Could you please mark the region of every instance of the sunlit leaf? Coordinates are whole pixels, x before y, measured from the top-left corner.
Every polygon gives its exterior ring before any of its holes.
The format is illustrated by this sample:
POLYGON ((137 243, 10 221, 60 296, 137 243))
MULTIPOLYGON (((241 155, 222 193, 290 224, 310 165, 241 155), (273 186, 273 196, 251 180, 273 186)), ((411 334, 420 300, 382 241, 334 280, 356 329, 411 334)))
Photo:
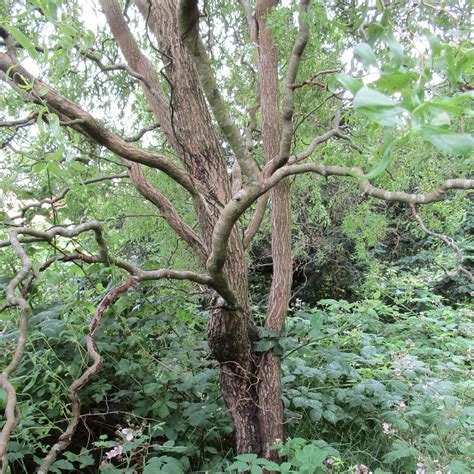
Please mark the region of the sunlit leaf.
POLYGON ((474 148, 474 140, 471 135, 467 134, 454 133, 441 128, 427 125, 422 126, 422 131, 425 137, 437 148, 444 152, 456 155, 466 155, 472 152, 474 148))
POLYGON ((372 49, 369 44, 365 43, 359 43, 354 49, 354 56, 364 64, 365 66, 374 65, 377 63, 377 59, 372 49))

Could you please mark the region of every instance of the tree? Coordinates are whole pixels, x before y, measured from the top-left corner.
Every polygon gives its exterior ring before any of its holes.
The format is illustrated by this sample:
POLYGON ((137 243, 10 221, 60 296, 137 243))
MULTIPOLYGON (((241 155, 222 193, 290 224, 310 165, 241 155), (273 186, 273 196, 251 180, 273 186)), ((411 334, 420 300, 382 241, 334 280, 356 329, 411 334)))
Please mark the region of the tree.
MULTIPOLYGON (((271 446, 284 436, 284 416, 280 393, 280 358, 272 342, 283 331, 291 296, 292 272, 290 176, 311 173, 325 177, 346 177, 356 182, 365 196, 417 206, 444 199, 450 189, 473 189, 474 181, 459 176, 441 180, 433 191, 390 191, 373 184, 415 139, 432 143, 433 152, 466 156, 472 149, 473 139, 463 131, 469 118, 468 105, 471 95, 467 81, 473 54, 460 39, 445 43, 444 31, 462 11, 425 3, 418 13, 409 3, 397 13, 397 6, 347 6, 342 2, 326 5, 302 0, 298 7, 298 26, 293 25, 294 6, 279 8, 275 0, 257 0, 255 7, 242 0, 239 5, 206 3, 200 13, 196 0, 136 0, 134 4, 141 17, 129 18, 129 1, 124 8, 115 0, 99 1, 112 36, 99 41, 83 24, 75 2, 31 1, 24 11, 13 4, 4 7, 0 64, 5 106, 16 117, 1 123, 1 127, 14 133, 4 140, 5 160, 12 155, 12 171, 26 160, 34 163, 27 177, 28 187, 44 188, 39 200, 25 204, 18 215, 4 217, 10 233, 0 246, 11 246, 22 265, 6 288, 7 306, 21 309, 20 332, 14 357, 0 377, 0 385, 7 393, 6 421, 0 439, 0 454, 5 472, 7 442, 17 420, 15 390, 8 378, 18 364, 24 348, 29 315, 28 290, 37 274, 58 260, 98 263, 123 270, 124 282, 106 294, 97 308, 88 333, 88 351, 93 364, 70 386, 71 423, 41 463, 40 472, 46 472, 61 451, 70 443, 80 416, 79 390, 100 370, 102 362, 92 339, 104 312, 119 294, 146 280, 189 280, 212 290, 212 311, 209 318, 208 341, 212 355, 220 364, 222 394, 233 421, 238 453, 254 453, 279 461, 271 446), (154 205, 179 239, 186 243, 197 262, 187 269, 146 269, 109 251, 103 225, 94 220, 72 225, 58 217, 57 208, 76 183, 86 186, 105 181, 115 187, 129 179, 135 192, 154 205), (258 330, 249 297, 246 251, 268 210, 271 214, 273 275, 264 327, 258 330), (253 57, 249 70, 256 70, 252 104, 234 102, 231 92, 216 79, 216 69, 225 76, 226 49, 242 50, 241 68, 253 57), (98 253, 65 247, 38 268, 28 250, 29 243, 45 242, 57 248, 57 238, 71 239, 93 231, 98 253), (126 126, 141 124, 136 136, 126 138, 107 115, 97 119, 81 102, 100 113, 101 106, 121 115, 110 103, 126 93, 139 98, 132 106, 125 104, 135 117, 121 114, 126 126), (416 55, 416 48, 400 46, 420 37, 422 32, 399 34, 396 22, 421 23, 434 14, 442 15, 443 22, 424 33, 431 44, 431 52, 416 55), (315 87, 327 102, 319 118, 329 122, 322 134, 314 134, 315 105, 299 101, 297 93, 315 87), (359 62, 350 73, 342 73, 340 59, 330 59, 331 52, 339 54, 357 41, 354 53, 359 62), (313 160, 313 154, 325 143, 338 143, 337 164, 313 160), (365 143, 355 143, 347 130, 370 124, 372 157, 365 143), (341 35, 332 45, 324 46, 324 25, 336 15, 341 35), (343 165, 356 149, 364 168, 371 157, 380 162, 366 173, 361 166, 343 165), (27 213, 49 205, 43 219, 53 227, 41 230, 27 213), (100 73, 121 71, 120 81, 111 77, 110 82, 90 79, 91 66, 100 73), (374 87, 365 85, 359 76, 372 69, 380 76, 374 87), (35 140, 46 153, 37 157, 25 148, 35 140), (308 50, 316 56, 314 43, 323 57, 319 64, 305 59, 308 50), (146 145, 144 134, 153 131, 161 146, 146 145), (214 42, 229 31, 236 34, 222 45, 214 42), (144 25, 144 37, 131 31, 135 25, 144 25), (208 23, 201 26, 207 41, 200 36, 200 20, 204 15, 208 23), (286 27, 291 32, 284 42, 280 31, 286 27), (279 48, 291 41, 291 52, 279 48), (101 174, 101 168, 114 170, 111 174, 101 174), (57 189, 63 179, 69 184, 62 189, 57 189), (31 74, 33 60, 39 73, 31 74), (130 89, 136 81, 141 92, 130 89), (56 32, 47 40, 48 28, 56 32), (150 123, 149 110, 157 123, 150 123), (377 60, 385 65, 377 71, 377 60), (83 89, 73 87, 76 79, 83 89), (15 139, 24 150, 14 147, 15 139), (119 55, 126 63, 116 63, 119 55)), ((242 88, 251 83, 243 78, 242 88)))

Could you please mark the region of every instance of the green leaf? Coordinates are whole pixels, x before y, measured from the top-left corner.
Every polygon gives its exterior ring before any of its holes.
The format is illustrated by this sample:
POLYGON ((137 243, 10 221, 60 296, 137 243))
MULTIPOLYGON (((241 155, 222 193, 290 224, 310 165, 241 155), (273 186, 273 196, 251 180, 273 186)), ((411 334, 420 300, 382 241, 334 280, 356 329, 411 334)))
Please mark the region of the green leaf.
POLYGON ((419 455, 419 452, 415 449, 408 446, 405 442, 397 440, 392 444, 392 450, 383 457, 383 461, 387 463, 391 463, 399 460, 404 458, 413 457, 419 455))
POLYGON ((399 72, 392 74, 386 74, 381 76, 378 80, 373 83, 378 89, 390 94, 398 91, 402 91, 409 88, 413 82, 417 79, 418 76, 414 71, 403 73, 399 72))
POLYGON ((384 145, 382 148, 382 158, 378 164, 370 171, 364 176, 359 176, 359 179, 365 179, 370 180, 374 179, 378 177, 383 173, 393 160, 393 150, 397 142, 398 141, 393 139, 393 135, 391 133, 387 133, 384 145))
POLYGON ((337 73, 336 76, 337 80, 348 90, 353 94, 356 94, 363 86, 364 85, 362 80, 358 78, 354 78, 353 76, 343 73, 337 73))
POLYGON ((354 56, 359 60, 366 66, 372 65, 377 63, 376 57, 372 49, 369 44, 365 43, 359 43, 354 49, 354 56))
POLYGON ((7 395, 5 390, 4 389, 0 389, 0 409, 4 410, 6 406, 7 402, 7 395))
POLYGON ((387 96, 373 89, 368 88, 364 86, 357 94, 354 99, 354 106, 356 109, 365 108, 392 108, 398 105, 397 103, 387 96))
POLYGON ((358 91, 354 99, 354 107, 357 111, 366 116, 371 120, 381 125, 389 127, 396 125, 400 115, 405 111, 397 103, 387 96, 373 89, 365 87, 358 91))
POLYGON ((63 470, 70 471, 75 469, 74 465, 70 462, 66 460, 57 460, 51 467, 51 469, 57 469, 61 470, 57 472, 60 472, 63 470))
POLYGON ((395 38, 392 32, 387 34, 386 41, 387 45, 390 50, 390 54, 393 60, 392 66, 394 70, 398 70, 402 64, 403 56, 403 51, 399 42, 395 38))
POLYGON ((425 30, 425 33, 430 45, 431 50, 433 58, 440 55, 442 49, 441 44, 439 38, 428 30, 425 30))
POLYGON ((254 351, 259 352, 265 352, 271 349, 274 345, 274 341, 273 341, 269 339, 261 339, 254 344, 254 351))
POLYGON ((248 453, 246 454, 242 454, 237 456, 236 459, 241 461, 248 462, 254 462, 258 457, 256 454, 252 453, 248 453))
POLYGON ((31 57, 38 60, 38 53, 36 50, 34 45, 26 35, 21 31, 13 25, 9 24, 6 28, 18 43, 27 50, 31 57))
POLYGON ((468 155, 474 150, 474 140, 472 136, 468 134, 464 134, 454 133, 441 128, 425 125, 421 127, 422 132, 427 139, 431 142, 433 146, 446 153, 456 155, 468 155))

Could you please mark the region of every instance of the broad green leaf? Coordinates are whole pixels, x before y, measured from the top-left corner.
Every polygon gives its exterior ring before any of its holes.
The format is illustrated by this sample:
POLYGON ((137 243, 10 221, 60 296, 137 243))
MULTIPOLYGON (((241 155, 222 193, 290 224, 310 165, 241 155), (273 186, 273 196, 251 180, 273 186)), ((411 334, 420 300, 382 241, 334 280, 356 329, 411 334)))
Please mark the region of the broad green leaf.
POLYGON ((387 96, 373 89, 365 87, 357 92, 353 103, 356 110, 366 116, 371 120, 384 126, 389 127, 396 125, 400 116, 404 110, 395 102, 387 96))
POLYGON ((397 103, 387 96, 373 89, 368 88, 364 86, 357 94, 354 99, 354 106, 356 109, 365 108, 376 108, 385 107, 392 108, 398 105, 397 103))
POLYGON ((362 80, 358 78, 356 78, 348 74, 342 73, 338 73, 336 76, 337 80, 348 90, 354 94, 356 94, 363 86, 364 85, 362 80))
POLYGON ((390 54, 393 60, 393 64, 390 66, 395 70, 399 70, 402 63, 403 57, 403 51, 399 42, 395 38, 391 31, 386 38, 386 43, 390 50, 390 54))
POLYGON ((55 472, 67 471, 71 471, 75 469, 74 465, 70 462, 66 460, 58 460, 51 466, 51 470, 58 470, 55 472))
POLYGON ((373 65, 377 63, 376 57, 372 49, 369 44, 365 43, 359 43, 354 49, 354 56, 359 60, 366 66, 373 65))
POLYGON ((417 80, 418 74, 412 71, 407 73, 399 72, 392 74, 386 74, 381 76, 378 80, 373 83, 377 88, 389 94, 394 92, 401 91, 408 88, 417 80))
POLYGON ((444 152, 449 154, 460 155, 466 155, 471 153, 474 148, 474 138, 468 134, 464 134, 454 133, 441 128, 425 125, 421 127, 423 135, 432 143, 432 145, 444 152))
POLYGON ((236 459, 246 462, 254 462, 258 457, 256 454, 252 453, 247 453, 249 454, 242 454, 237 456, 236 459))
POLYGON ((419 453, 416 449, 409 447, 404 441, 395 440, 392 446, 392 450, 383 457, 383 461, 387 463, 391 463, 400 459, 417 456, 419 453))
POLYGON ((26 35, 12 24, 7 25, 7 29, 17 42, 27 50, 31 57, 38 60, 38 53, 36 50, 34 45, 26 35))

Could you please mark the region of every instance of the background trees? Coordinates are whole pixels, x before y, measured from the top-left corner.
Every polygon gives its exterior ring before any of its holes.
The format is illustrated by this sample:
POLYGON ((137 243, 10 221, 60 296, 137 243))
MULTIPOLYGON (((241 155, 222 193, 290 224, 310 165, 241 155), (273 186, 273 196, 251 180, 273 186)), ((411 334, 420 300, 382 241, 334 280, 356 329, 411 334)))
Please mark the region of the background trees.
MULTIPOLYGON (((92 366, 82 373, 80 359, 68 377, 69 423, 54 445, 48 430, 42 435, 50 446, 39 470, 46 471, 71 441, 80 420, 80 398, 103 364, 96 336, 102 318, 111 304, 122 305, 126 325, 143 304, 148 312, 159 303, 178 315, 179 324, 188 321, 198 302, 207 310, 209 350, 219 366, 222 396, 234 426, 237 452, 266 458, 280 461, 279 451, 270 448, 285 436, 280 387, 283 352, 294 353, 321 329, 322 318, 304 312, 315 330, 309 337, 294 318, 296 341, 289 338, 286 320, 293 288, 307 296, 347 296, 350 300, 374 289, 384 270, 373 253, 393 259, 407 232, 410 211, 427 229, 422 218, 438 212, 445 227, 457 232, 466 215, 464 196, 453 197, 449 190, 473 188, 473 181, 465 178, 473 140, 469 134, 472 52, 465 40, 464 18, 468 18, 468 5, 449 6, 322 3, 278 4, 264 0, 253 5, 216 2, 199 7, 195 1, 136 1, 134 6, 105 0, 99 3, 104 16, 95 35, 87 25, 89 11, 76 2, 31 2, 26 5, 6 4, 0 33, 3 39, 0 66, 6 116, 2 124, 5 202, 5 264, 8 269, 5 290, 9 317, 20 319, 20 333, 1 381, 7 396, 0 454, 7 469, 6 446, 17 420, 15 385, 10 381, 25 349, 26 321, 34 318, 60 336, 62 323, 76 317, 90 322, 86 340, 92 366), (197 298, 183 299, 184 315, 165 300, 180 290, 195 292, 197 298), (250 274, 260 292, 250 289, 248 265, 254 268, 269 266, 272 281, 250 274), (62 300, 63 319, 43 305, 62 300), (434 202, 432 209, 420 217, 417 206, 434 202), (304 283, 310 278, 324 283, 313 289, 304 283), (323 263, 336 260, 331 276, 323 263), (169 281, 186 281, 170 290, 169 281)), ((164 417, 179 406, 171 399, 162 400, 160 385, 149 375, 144 394, 155 397, 164 417)), ((455 250, 454 274, 468 282, 472 278, 460 249, 443 234, 444 241, 455 250)), ((136 331, 145 339, 138 345, 148 352, 155 342, 141 323, 136 331)), ((207 404, 196 406, 192 427, 207 419, 207 404)), ((321 400, 306 393, 301 405, 318 411, 321 400)), ((158 423, 154 432, 164 443, 177 439, 158 423)), ((330 311, 354 312, 347 303, 328 303, 330 311)), ((381 389, 376 383, 355 390, 377 394, 381 389)), ((325 417, 339 422, 335 403, 325 417)), ((188 355, 194 377, 199 377, 196 359, 188 355)), ((323 450, 325 460, 332 452, 319 445, 308 450, 323 450)), ((139 367, 126 361, 124 375, 139 367)), ((128 429, 143 434, 145 424, 128 429)), ((80 338, 71 334, 81 356, 80 338)), ((179 335, 171 321, 168 329, 179 335)), ((168 339, 169 331, 157 336, 168 339)))

